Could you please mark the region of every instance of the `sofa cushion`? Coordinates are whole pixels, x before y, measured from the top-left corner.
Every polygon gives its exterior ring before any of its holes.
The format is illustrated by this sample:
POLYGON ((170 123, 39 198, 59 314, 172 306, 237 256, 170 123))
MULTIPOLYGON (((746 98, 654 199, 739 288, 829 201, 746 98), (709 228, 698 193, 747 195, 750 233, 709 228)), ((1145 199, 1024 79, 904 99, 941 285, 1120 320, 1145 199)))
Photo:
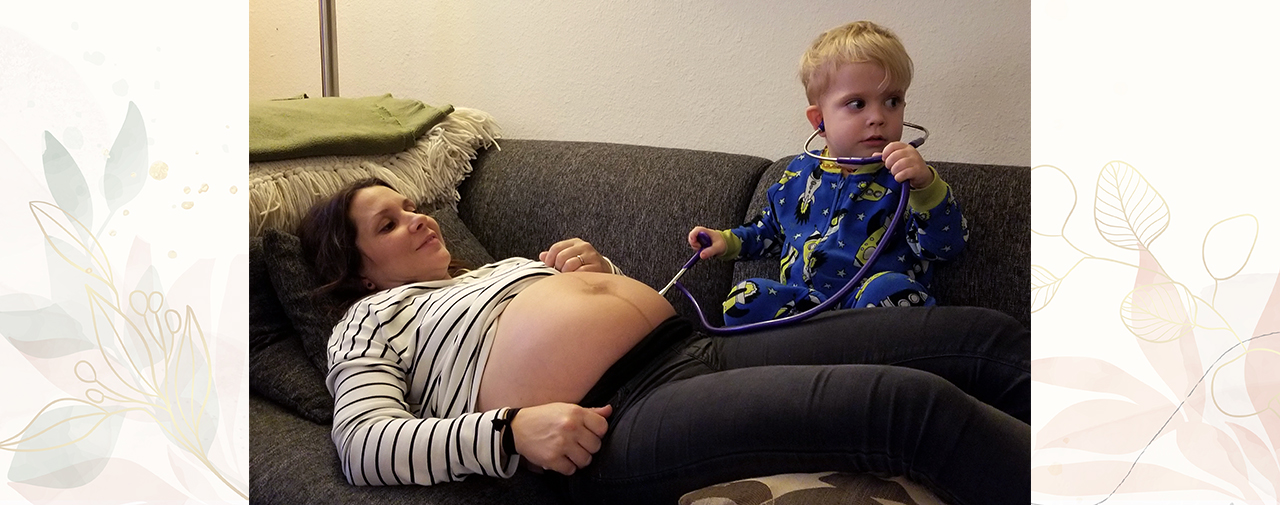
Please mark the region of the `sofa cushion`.
MULTIPOLYGON (((937 162, 931 162, 940 175, 952 188, 968 222, 970 237, 965 250, 956 261, 941 265, 934 277, 930 291, 942 305, 964 305, 985 307, 1005 312, 1030 328, 1030 223, 1030 171, 1028 167, 1020 167, 937 162)), ((785 168, 795 157, 791 156, 777 160, 769 167, 759 181, 743 222, 754 219, 764 206, 767 190, 780 179, 785 168)), ((736 262, 733 274, 735 282, 749 278, 778 278, 779 264, 777 258, 736 262)), ((717 301, 723 300, 726 290, 717 301)))
POLYGON ((334 504, 426 505, 502 504, 549 505, 564 503, 550 480, 521 468, 510 480, 471 475, 467 480, 431 486, 352 486, 344 477, 328 427, 307 422, 257 395, 250 395, 250 412, 250 494, 255 505, 325 505, 334 504))
POLYGON ((325 384, 325 375, 313 366, 302 347, 301 340, 295 331, 290 328, 290 337, 250 353, 250 387, 254 393, 270 399, 301 417, 318 424, 331 424, 334 401, 325 384))

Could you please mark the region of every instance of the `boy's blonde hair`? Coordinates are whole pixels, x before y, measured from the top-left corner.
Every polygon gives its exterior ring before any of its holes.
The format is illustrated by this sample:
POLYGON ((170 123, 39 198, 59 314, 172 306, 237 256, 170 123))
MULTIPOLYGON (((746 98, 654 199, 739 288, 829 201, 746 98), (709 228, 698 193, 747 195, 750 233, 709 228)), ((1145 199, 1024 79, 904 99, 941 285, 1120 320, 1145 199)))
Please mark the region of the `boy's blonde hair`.
POLYGON ((913 74, 913 63, 900 40, 893 32, 870 21, 856 21, 827 31, 819 36, 801 58, 800 75, 809 102, 812 106, 827 88, 830 74, 841 64, 871 62, 878 64, 886 72, 885 85, 896 86, 905 91, 910 85, 913 74))

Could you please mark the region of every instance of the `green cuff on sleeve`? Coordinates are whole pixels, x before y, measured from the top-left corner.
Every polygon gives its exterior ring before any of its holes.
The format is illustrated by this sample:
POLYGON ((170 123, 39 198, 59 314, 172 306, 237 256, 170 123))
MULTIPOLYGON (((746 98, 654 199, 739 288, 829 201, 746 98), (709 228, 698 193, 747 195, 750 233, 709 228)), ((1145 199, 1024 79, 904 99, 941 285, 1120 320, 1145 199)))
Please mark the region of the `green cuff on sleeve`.
POLYGON ((741 250, 742 241, 729 230, 721 230, 720 232, 726 242, 726 251, 719 256, 718 259, 727 260, 737 259, 741 250))
POLYGON ((923 188, 916 189, 912 189, 909 195, 909 204, 913 211, 927 211, 939 205, 943 200, 948 192, 949 187, 941 178, 933 167, 929 166, 930 170, 934 172, 934 179, 929 185, 923 188))

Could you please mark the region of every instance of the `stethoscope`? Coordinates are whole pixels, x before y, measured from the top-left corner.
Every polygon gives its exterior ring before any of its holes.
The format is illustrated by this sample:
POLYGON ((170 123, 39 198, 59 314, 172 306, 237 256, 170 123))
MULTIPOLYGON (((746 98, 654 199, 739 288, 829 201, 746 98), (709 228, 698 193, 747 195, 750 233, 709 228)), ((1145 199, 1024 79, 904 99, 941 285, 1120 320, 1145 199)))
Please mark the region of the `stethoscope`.
MULTIPOLYGON (((700 258, 701 250, 711 245, 711 238, 703 231, 697 237, 700 247, 671 280, 658 294, 664 295, 673 285, 683 292, 693 305, 701 323, 709 334, 729 334, 778 327, 804 320, 827 309, 848 295, 850 291, 859 284, 879 257, 886 244, 884 241, 872 249, 872 253, 864 264, 852 278, 838 291, 826 300, 804 312, 776 319, 729 327, 715 327, 710 324, 694 296, 678 281, 700 258)), ((864 165, 883 162, 882 156, 859 157, 829 157, 810 150, 808 145, 825 130, 822 122, 805 143, 802 152, 815 159, 851 165, 864 165)), ((884 236, 889 237, 900 221, 906 208, 910 189, 909 183, 899 183, 900 198, 895 213, 888 226, 884 236)), ((904 126, 921 131, 923 135, 907 144, 919 148, 927 139, 930 133, 924 127, 911 123, 903 122, 904 126)))

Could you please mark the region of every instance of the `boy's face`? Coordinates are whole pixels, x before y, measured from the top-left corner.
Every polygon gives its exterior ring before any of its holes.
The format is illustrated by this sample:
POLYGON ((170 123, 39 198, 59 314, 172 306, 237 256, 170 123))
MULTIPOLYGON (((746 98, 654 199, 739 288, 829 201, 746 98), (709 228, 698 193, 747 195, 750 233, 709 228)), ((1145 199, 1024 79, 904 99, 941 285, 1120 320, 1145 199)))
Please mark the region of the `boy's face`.
POLYGON ((815 130, 820 122, 825 124, 824 136, 831 155, 838 157, 868 157, 882 150, 887 143, 901 140, 903 126, 905 90, 889 86, 881 88, 886 72, 877 64, 872 61, 840 65, 831 73, 826 91, 818 98, 817 103, 806 108, 806 114, 815 130))

